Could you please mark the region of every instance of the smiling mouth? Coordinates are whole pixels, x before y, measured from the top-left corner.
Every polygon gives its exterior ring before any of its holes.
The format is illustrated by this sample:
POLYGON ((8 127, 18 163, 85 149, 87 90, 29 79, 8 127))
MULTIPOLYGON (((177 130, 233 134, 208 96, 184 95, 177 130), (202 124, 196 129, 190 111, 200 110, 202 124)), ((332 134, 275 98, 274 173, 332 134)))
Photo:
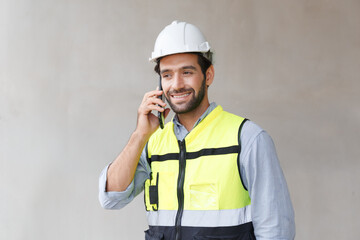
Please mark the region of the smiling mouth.
POLYGON ((171 95, 173 98, 177 99, 184 98, 190 95, 190 93, 183 93, 185 94, 177 95, 171 95))

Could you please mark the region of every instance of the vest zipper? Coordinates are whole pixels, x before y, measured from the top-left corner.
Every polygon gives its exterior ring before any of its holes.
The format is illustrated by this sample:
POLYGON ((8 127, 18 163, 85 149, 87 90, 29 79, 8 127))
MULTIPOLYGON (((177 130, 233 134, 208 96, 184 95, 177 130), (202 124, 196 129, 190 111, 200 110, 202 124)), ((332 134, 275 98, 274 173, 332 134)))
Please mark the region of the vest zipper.
POLYGON ((178 206, 178 210, 176 215, 175 224, 175 232, 176 240, 180 240, 181 238, 181 220, 183 212, 184 206, 184 188, 183 190, 185 177, 186 157, 186 150, 185 139, 182 141, 178 141, 179 146, 180 150, 179 169, 178 181, 177 188, 178 206))

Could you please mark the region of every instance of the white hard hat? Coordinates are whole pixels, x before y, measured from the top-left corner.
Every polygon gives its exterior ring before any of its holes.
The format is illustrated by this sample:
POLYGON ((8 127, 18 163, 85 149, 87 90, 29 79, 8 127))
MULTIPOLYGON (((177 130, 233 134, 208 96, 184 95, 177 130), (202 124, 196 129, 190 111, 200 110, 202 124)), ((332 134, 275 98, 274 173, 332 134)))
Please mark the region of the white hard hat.
POLYGON ((210 51, 210 46, 201 32, 197 27, 191 24, 184 22, 173 21, 170 25, 166 26, 160 33, 157 38, 155 43, 154 50, 151 55, 148 61, 155 61, 159 58, 165 56, 178 53, 193 52, 200 52, 204 53, 210 51))

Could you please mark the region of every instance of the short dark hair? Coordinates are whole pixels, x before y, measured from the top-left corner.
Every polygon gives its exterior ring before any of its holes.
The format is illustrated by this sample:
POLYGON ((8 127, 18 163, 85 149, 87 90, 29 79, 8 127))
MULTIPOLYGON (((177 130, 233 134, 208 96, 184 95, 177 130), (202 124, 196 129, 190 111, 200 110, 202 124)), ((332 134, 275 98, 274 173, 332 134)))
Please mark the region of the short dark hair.
MULTIPOLYGON (((200 65, 202 73, 203 73, 204 77, 206 76, 206 72, 208 68, 212 65, 212 57, 213 53, 210 51, 209 51, 205 53, 193 52, 189 52, 189 54, 193 54, 198 56, 198 64, 200 65)), ((154 71, 158 74, 160 75, 160 60, 163 58, 160 58, 156 60, 156 66, 154 67, 154 71)))

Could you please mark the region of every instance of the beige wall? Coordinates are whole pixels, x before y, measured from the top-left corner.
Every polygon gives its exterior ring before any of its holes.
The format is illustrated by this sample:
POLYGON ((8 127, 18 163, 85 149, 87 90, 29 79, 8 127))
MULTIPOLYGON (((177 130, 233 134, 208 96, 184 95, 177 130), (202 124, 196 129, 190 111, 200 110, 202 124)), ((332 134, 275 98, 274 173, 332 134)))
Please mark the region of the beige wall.
POLYGON ((283 169, 287 179, 296 213, 297 239, 356 239, 360 234, 359 139, 360 135, 359 80, 360 56, 360 4, 359 0, 255 1, 248 0, 236 1, 154 1, 76 0, 72 1, 20 0, 1 0, 0 8, 0 239, 60 239, 142 239, 146 225, 142 194, 123 211, 108 211, 101 209, 97 199, 97 181, 101 169, 121 151, 135 125, 137 108, 144 92, 155 88, 157 76, 152 72, 153 65, 147 62, 156 37, 162 28, 174 19, 185 20, 199 26, 208 38, 215 51, 216 80, 210 90, 210 98, 231 112, 250 118, 267 130, 274 139, 283 169))

